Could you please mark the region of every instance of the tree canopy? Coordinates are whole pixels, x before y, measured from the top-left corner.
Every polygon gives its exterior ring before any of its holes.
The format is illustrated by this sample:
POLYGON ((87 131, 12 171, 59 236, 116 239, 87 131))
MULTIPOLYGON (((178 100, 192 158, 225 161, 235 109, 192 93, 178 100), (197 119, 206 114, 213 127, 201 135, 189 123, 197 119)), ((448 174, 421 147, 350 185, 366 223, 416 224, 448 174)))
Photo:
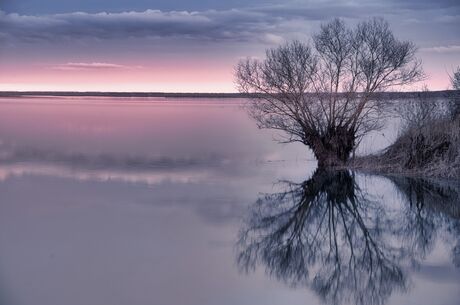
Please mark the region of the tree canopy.
POLYGON ((360 23, 352 29, 339 18, 321 26, 320 31, 313 37, 313 43, 293 41, 267 51, 264 60, 247 59, 241 60, 236 67, 236 81, 239 92, 255 94, 256 98, 249 106, 249 113, 257 121, 259 128, 270 128, 284 131, 287 136, 283 141, 288 142, 300 142, 310 147, 318 160, 320 166, 333 166, 346 162, 361 136, 371 130, 381 127, 381 113, 386 102, 373 93, 410 84, 423 78, 421 63, 415 58, 416 48, 412 42, 399 40, 395 38, 387 22, 380 18, 374 18, 360 23))

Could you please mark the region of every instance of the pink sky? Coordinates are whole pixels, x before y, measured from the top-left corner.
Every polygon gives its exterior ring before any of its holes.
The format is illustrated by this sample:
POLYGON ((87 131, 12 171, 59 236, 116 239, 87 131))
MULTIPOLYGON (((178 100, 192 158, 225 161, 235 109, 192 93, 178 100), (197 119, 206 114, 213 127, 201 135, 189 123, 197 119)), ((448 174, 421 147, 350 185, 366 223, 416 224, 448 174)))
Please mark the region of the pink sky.
MULTIPOLYGON (((85 63, 81 62, 58 64, 51 66, 42 66, 38 65, 24 66, 3 66, 0 76, 0 90, 25 91, 135 91, 172 92, 236 92, 233 80, 233 63, 226 63, 216 64, 204 62, 194 64, 170 66, 160 63, 147 66, 94 62, 89 61, 85 63)), ((425 64, 426 80, 411 86, 416 90, 426 84, 430 90, 442 90, 449 89, 449 67, 440 65, 436 68, 436 61, 432 63, 425 64)))
POLYGON ((419 48, 417 56, 422 60, 427 79, 408 89, 416 90, 425 85, 431 90, 444 90, 449 88, 449 76, 460 63, 460 39, 458 35, 459 18, 449 4, 442 8, 437 6, 415 7, 412 11, 398 7, 397 2, 387 7, 380 4, 359 7, 347 4, 318 4, 317 10, 295 3, 271 7, 250 8, 190 11, 177 10, 165 11, 148 9, 143 11, 84 12, 49 13, 45 14, 5 12, 0 9, 0 90, 99 91, 216 92, 235 92, 233 68, 240 58, 249 57, 263 58, 265 49, 274 47, 285 41, 296 39, 308 42, 322 23, 333 17, 343 17, 351 24, 371 16, 377 12, 387 19, 398 39, 413 41, 419 48))
POLYGON ((189 92, 235 92, 233 81, 233 69, 231 63, 217 65, 210 63, 198 63, 194 64, 170 66, 160 63, 147 66, 105 63, 98 62, 74 63, 57 64, 56 66, 45 66, 35 65, 27 67, 21 66, 2 67, 3 72, 0 76, 0 90, 31 90, 82 91, 134 91, 189 92))

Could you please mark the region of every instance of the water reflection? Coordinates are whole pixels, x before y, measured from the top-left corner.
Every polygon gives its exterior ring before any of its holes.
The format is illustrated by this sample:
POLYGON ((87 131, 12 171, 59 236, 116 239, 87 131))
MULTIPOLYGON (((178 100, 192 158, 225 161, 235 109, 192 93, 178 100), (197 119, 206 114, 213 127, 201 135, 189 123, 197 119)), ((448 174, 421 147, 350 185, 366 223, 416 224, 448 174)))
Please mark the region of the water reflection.
POLYGON ((430 180, 405 177, 392 177, 391 180, 406 201, 405 212, 401 221, 405 223, 406 227, 404 237, 407 239, 416 239, 416 241, 411 243, 420 247, 414 250, 418 252, 423 256, 427 255, 433 248, 437 235, 442 235, 448 245, 452 245, 451 254, 451 258, 453 263, 456 267, 460 267, 460 186, 459 182, 435 181, 430 180))
POLYGON ((421 304, 458 304, 460 273, 451 263, 459 261, 458 238, 460 231, 458 223, 450 220, 460 215, 451 202, 458 197, 458 188, 430 183, 415 187, 415 183, 400 178, 390 190, 388 180, 370 178, 369 183, 362 176, 343 173, 335 177, 318 173, 312 181, 299 184, 286 182, 278 185, 289 193, 261 198, 261 202, 253 206, 252 227, 240 244, 242 253, 252 243, 260 243, 246 252, 254 264, 240 265, 249 269, 269 261, 267 271, 291 284, 301 286, 297 290, 257 272, 251 276, 240 276, 234 265, 234 240, 250 203, 254 202, 260 193, 273 192, 273 176, 299 182, 314 165, 302 144, 283 146, 275 143, 271 132, 258 129, 239 106, 229 102, 189 100, 140 103, 129 100, 98 101, 90 99, 72 100, 36 98, 0 102, 0 304, 45 304, 49 305, 114 304, 176 304, 180 305, 235 304, 319 304, 309 286, 331 302, 345 296, 352 300, 355 292, 361 294, 363 304, 372 292, 375 299, 385 300, 379 294, 396 296, 395 290, 410 290, 403 298, 388 300, 392 305, 421 304), (388 197, 383 200, 375 194, 377 189, 388 197), (397 251, 401 248, 408 252, 406 256, 397 251), (354 271, 357 283, 347 280, 352 278, 354 271), (336 280, 327 287, 325 281, 336 280), (335 269, 338 260, 342 269, 335 269))
POLYGON ((252 207, 244 227, 239 236, 237 261, 240 268, 246 272, 253 270, 260 265, 264 267, 268 274, 292 286, 307 286, 329 304, 385 304, 394 291, 406 292, 410 287, 410 270, 414 270, 433 248, 437 235, 452 240, 452 258, 457 267, 459 260, 459 237, 460 230, 458 197, 460 193, 458 186, 406 178, 391 178, 405 203, 399 206, 391 202, 382 202, 378 197, 370 195, 358 182, 353 173, 342 171, 337 172, 317 171, 310 179, 301 183, 281 182, 282 191, 262 196, 252 207))

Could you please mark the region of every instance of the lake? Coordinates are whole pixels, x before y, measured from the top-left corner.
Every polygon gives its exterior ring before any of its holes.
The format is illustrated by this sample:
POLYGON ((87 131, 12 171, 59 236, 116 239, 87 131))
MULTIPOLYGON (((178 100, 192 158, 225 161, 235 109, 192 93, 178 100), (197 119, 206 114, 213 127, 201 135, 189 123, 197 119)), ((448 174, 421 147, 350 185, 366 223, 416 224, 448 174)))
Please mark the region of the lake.
MULTIPOLYGON (((460 299, 460 186, 458 182, 368 175, 346 171, 334 172, 317 171, 315 160, 307 148, 298 144, 283 145, 274 142, 281 136, 268 130, 259 130, 243 109, 245 101, 236 99, 84 98, 31 97, 0 99, 0 303, 11 305, 114 305, 309 304, 432 304, 457 305, 460 299)), ((375 151, 390 143, 398 131, 390 127, 365 139, 362 151, 375 151)))

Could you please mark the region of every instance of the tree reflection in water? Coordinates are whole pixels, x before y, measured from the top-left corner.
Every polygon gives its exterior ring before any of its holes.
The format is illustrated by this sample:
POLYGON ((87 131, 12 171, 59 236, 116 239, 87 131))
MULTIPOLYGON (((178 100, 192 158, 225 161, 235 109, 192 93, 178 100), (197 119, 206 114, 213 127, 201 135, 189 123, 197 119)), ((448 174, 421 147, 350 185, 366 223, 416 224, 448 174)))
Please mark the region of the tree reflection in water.
MULTIPOLYGON (((406 291, 408 287, 407 267, 414 266, 433 248, 437 229, 444 224, 453 232, 460 233, 458 203, 458 189, 431 184, 427 181, 403 178, 395 179, 394 183, 403 198, 407 198, 408 204, 401 210, 382 202, 365 193, 358 185, 353 174, 346 171, 333 172, 325 171, 316 171, 311 179, 302 183, 282 182, 286 191, 263 196, 252 207, 244 228, 239 235, 237 263, 240 268, 247 272, 253 270, 259 265, 264 265, 268 274, 293 286, 308 286, 319 295, 324 302, 331 304, 351 303, 356 304, 384 304, 394 290, 406 291)), ((454 261, 459 261, 459 248, 458 243, 453 252, 454 261)))

